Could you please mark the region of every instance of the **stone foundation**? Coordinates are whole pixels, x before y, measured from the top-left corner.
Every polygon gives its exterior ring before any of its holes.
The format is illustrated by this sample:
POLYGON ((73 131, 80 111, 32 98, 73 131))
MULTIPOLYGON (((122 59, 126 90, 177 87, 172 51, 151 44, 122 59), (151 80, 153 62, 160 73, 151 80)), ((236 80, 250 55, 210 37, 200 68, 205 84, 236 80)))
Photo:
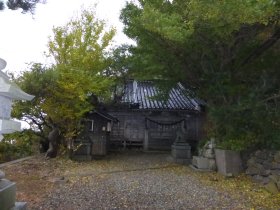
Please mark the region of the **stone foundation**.
POLYGON ((215 154, 214 149, 215 145, 213 140, 212 140, 208 142, 204 145, 204 146, 199 152, 199 156, 193 156, 192 162, 192 166, 196 169, 207 171, 215 171, 217 167, 216 168, 215 154))
POLYGON ((247 165, 246 174, 251 176, 253 180, 262 184, 263 184, 266 189, 270 192, 275 194, 280 192, 280 151, 273 151, 259 150, 251 154, 250 158, 247 162, 247 165))
POLYGON ((209 164, 210 166, 209 159, 204 157, 198 156, 193 156, 192 163, 192 165, 199 169, 205 170, 209 170, 209 164))
POLYGON ((171 150, 172 157, 174 161, 174 162, 182 164, 190 164, 191 162, 191 148, 189 144, 187 143, 174 143, 172 146, 172 152, 171 150))

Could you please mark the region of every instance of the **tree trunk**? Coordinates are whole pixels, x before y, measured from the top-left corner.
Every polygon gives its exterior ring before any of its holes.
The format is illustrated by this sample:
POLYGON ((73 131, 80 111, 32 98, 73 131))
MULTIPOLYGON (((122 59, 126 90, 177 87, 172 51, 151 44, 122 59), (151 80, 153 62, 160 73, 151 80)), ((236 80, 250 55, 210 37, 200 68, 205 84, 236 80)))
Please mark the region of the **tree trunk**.
POLYGON ((74 143, 72 139, 68 139, 67 144, 68 156, 71 160, 74 154, 74 146, 73 145, 74 143))
POLYGON ((46 154, 46 157, 49 158, 54 158, 56 157, 58 153, 59 141, 59 132, 58 128, 54 127, 51 132, 50 132, 48 136, 49 144, 49 148, 46 154))

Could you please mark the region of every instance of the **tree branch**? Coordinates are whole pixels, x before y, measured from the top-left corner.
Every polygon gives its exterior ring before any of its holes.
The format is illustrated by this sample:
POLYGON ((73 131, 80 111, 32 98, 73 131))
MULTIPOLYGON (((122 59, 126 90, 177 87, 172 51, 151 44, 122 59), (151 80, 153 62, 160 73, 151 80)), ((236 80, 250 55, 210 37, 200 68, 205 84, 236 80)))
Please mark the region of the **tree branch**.
POLYGON ((275 95, 267 98, 261 101, 264 102, 275 99, 280 98, 280 94, 276 95, 275 95))
POLYGON ((241 66, 243 66, 254 60, 260 56, 267 50, 275 44, 280 38, 280 27, 278 28, 277 28, 274 34, 263 43, 255 50, 248 55, 241 64, 241 66))

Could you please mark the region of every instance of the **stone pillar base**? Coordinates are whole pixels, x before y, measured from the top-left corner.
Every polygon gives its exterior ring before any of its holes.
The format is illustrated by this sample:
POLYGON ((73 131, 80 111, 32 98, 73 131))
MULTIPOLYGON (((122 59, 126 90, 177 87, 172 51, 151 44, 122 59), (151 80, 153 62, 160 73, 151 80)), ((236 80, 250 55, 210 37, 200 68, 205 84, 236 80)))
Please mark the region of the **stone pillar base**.
POLYGON ((16 198, 16 183, 10 181, 4 178, 5 177, 5 173, 0 170, 0 210, 27 210, 27 203, 25 202, 15 202, 16 198))
POLYGON ((0 209, 7 210, 12 208, 13 206, 14 208, 16 197, 16 185, 15 183, 10 181, 6 179, 1 179, 0 182, 0 207, 1 207, 0 209))
POLYGON ((209 162, 208 158, 206 158, 198 156, 193 156, 192 163, 196 168, 201 169, 209 169, 209 162))
POLYGON ((183 164, 190 164, 191 162, 191 148, 189 144, 187 143, 174 143, 172 146, 172 156, 173 162, 183 164))

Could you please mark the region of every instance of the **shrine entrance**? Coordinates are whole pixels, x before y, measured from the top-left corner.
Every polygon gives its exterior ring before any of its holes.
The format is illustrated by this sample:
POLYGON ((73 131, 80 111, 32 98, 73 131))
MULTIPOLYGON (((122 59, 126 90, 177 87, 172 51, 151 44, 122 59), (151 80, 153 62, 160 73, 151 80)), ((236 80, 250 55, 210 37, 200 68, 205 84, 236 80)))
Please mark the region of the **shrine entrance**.
POLYGON ((184 119, 175 122, 171 122, 157 121, 147 118, 146 119, 146 144, 148 144, 148 148, 146 149, 155 150, 170 150, 171 146, 174 142, 176 137, 176 132, 178 131, 182 131, 182 134, 185 130, 185 124, 186 124, 184 119))

